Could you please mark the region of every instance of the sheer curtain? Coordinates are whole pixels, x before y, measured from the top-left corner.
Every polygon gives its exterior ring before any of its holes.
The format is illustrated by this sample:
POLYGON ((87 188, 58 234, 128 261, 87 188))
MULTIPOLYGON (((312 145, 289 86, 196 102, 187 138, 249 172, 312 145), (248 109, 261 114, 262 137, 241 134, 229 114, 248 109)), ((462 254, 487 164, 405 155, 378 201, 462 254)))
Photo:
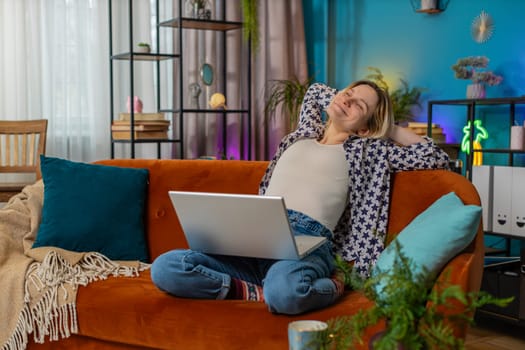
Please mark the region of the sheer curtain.
POLYGON ((253 150, 255 159, 271 159, 277 148, 281 138, 290 131, 290 122, 277 114, 275 118, 267 119, 264 115, 264 106, 266 99, 268 83, 272 80, 291 79, 295 77, 302 82, 308 78, 308 72, 302 0, 291 0, 287 1, 259 1, 259 22, 261 41, 259 52, 255 57, 254 72, 253 102, 254 116, 253 133, 255 146, 253 150))
MULTIPOLYGON (((110 157, 110 132, 109 51, 108 0, 0 0, 0 35, 3 45, 0 58, 0 119, 22 119, 45 118, 49 120, 47 150, 47 155, 87 162, 110 157)), ((252 159, 268 159, 274 152, 280 139, 287 131, 287 121, 277 118, 267 121, 264 115, 265 92, 268 81, 275 79, 306 78, 307 72, 303 17, 301 0, 279 1, 260 0, 259 5, 261 43, 258 53, 252 60, 252 149, 247 151, 246 119, 235 115, 229 115, 225 126, 216 115, 205 114, 185 119, 185 157, 192 158, 203 155, 213 155, 220 152, 238 159, 249 151, 252 159), (228 147, 222 144, 222 127, 228 130, 228 147)), ((189 33, 185 41, 184 56, 185 65, 183 89, 187 90, 190 84, 199 80, 199 69, 203 62, 209 63, 218 71, 223 69, 220 35, 207 31, 201 34, 189 33)), ((228 95, 226 103, 230 109, 247 104, 247 86, 242 84, 247 68, 241 59, 245 53, 238 40, 228 40, 228 56, 226 70, 228 95)), ((156 111, 155 80, 155 65, 150 63, 135 63, 135 95, 139 95, 144 103, 144 112, 156 111)), ((133 0, 134 39, 156 43, 151 24, 156 22, 152 1, 133 0)), ((127 0, 113 0, 114 21, 112 30, 115 53, 129 51, 127 12, 127 0)), ((114 61, 114 113, 124 111, 129 90, 129 63, 114 61)), ((178 93, 176 64, 167 63, 160 73, 162 90, 161 100, 177 99, 178 93)), ((214 0, 214 18, 221 18, 222 1, 226 1, 228 19, 241 21, 240 0, 214 0)), ((177 36, 162 28, 161 52, 175 52, 177 36)), ((210 87, 203 87, 199 102, 202 109, 213 92, 221 92, 222 81, 216 79, 210 87)), ((156 157, 155 146, 143 144, 136 148, 136 157, 156 157)), ((161 0, 161 13, 176 13, 178 0, 161 0)), ((115 157, 129 157, 129 147, 117 145, 115 157)), ((162 150, 163 157, 178 157, 177 149, 171 154, 167 143, 162 150)), ((188 91, 183 91, 187 107, 192 101, 188 91)), ((239 31, 227 32, 228 37, 241 36, 239 31)), ((177 106, 172 102, 167 107, 177 106)))
MULTIPOLYGON (((91 0, 0 0, 0 36, 3 46, 0 56, 0 119, 27 119, 44 118, 48 119, 47 155, 79 161, 91 161, 110 157, 109 98, 109 54, 108 1, 91 0)), ((148 2, 134 1, 138 13, 146 14, 147 23, 139 28, 146 38, 150 36, 149 17, 150 11, 148 2)), ((114 31, 119 34, 114 40, 127 33, 125 21, 117 21, 114 31)), ((113 0, 115 7, 124 6, 128 1, 113 0)), ((126 82, 122 80, 116 88, 124 91, 126 82)), ((125 107, 125 98, 120 97, 118 103, 125 107)), ((115 13, 125 13, 126 9, 116 9, 115 13)), ((152 81, 152 72, 145 80, 152 81)))

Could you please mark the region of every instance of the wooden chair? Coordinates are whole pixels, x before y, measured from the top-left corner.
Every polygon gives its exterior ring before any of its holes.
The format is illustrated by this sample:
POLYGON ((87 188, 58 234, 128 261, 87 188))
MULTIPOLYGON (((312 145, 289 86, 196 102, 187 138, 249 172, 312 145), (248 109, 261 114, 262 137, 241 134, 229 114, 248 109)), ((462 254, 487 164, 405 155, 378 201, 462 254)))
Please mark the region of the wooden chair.
MULTIPOLYGON (((14 121, 0 120, 0 173, 31 173, 35 174, 35 180, 41 178, 39 158, 41 154, 45 154, 47 126, 47 119, 40 119, 38 120, 26 120, 14 121)), ((6 202, 12 196, 20 192, 22 188, 33 182, 0 182, 0 202, 6 202)))

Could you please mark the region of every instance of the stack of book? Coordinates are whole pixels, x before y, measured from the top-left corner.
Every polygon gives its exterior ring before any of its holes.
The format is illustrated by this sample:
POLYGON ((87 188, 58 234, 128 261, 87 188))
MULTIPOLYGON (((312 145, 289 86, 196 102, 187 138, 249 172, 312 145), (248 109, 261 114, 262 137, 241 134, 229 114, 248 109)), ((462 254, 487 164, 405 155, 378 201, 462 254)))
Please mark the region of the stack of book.
MULTIPOLYGON (((408 122, 407 127, 417 134, 421 136, 427 135, 428 123, 424 122, 408 122)), ((446 143, 446 136, 443 132, 443 129, 437 124, 432 123, 432 139, 437 143, 446 143)))
MULTIPOLYGON (((168 139, 168 130, 170 125, 170 121, 164 119, 164 115, 161 113, 135 113, 133 126, 134 132, 134 140, 157 139, 168 139)), ((114 120, 111 126, 113 140, 130 140, 131 136, 131 118, 129 113, 121 113, 118 120, 114 120)))

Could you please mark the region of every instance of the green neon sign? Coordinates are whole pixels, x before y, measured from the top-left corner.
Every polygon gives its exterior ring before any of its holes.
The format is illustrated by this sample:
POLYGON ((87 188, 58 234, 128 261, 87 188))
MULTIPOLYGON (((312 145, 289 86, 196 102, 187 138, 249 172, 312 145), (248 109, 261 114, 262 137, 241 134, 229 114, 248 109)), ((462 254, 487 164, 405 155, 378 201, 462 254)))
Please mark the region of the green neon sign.
MULTIPOLYGON (((468 121, 467 125, 462 128, 464 136, 461 143, 461 151, 465 152, 466 154, 470 154, 470 142, 469 142, 471 127, 471 123, 472 122, 468 121)), ((477 132, 476 137, 475 135, 474 143, 480 144, 481 139, 487 139, 489 135, 486 129, 482 125, 482 120, 474 120, 474 125, 477 132)))

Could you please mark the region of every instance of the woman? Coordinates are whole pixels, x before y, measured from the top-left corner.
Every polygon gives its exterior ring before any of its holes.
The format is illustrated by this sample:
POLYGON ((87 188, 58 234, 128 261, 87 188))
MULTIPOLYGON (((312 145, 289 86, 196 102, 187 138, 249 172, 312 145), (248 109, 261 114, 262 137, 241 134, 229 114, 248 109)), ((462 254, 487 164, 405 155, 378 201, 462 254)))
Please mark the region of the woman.
POLYGON ((343 279, 335 271, 334 254, 338 254, 352 265, 356 272, 366 277, 383 249, 387 226, 391 173, 397 171, 438 168, 447 168, 449 157, 428 138, 419 136, 393 124, 392 108, 388 94, 371 81, 356 81, 340 92, 321 84, 313 84, 306 93, 302 105, 298 128, 283 139, 261 182, 260 195, 283 195, 288 208, 290 223, 294 233, 325 236, 330 241, 301 260, 275 260, 209 255, 187 250, 174 250, 161 255, 153 262, 151 274, 153 282, 162 290, 177 296, 199 298, 264 300, 272 313, 297 314, 331 305, 344 293, 343 279), (324 110, 329 120, 324 124, 322 116, 324 110))

